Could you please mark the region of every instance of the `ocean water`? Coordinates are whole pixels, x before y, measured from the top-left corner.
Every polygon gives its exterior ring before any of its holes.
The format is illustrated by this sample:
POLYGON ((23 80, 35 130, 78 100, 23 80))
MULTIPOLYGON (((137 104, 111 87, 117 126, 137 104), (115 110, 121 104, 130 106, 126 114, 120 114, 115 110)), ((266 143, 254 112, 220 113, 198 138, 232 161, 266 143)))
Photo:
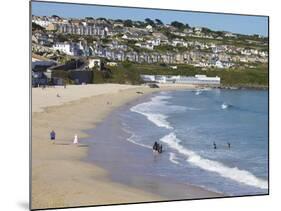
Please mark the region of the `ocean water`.
POLYGON ((167 91, 154 94, 126 107, 117 113, 119 127, 127 134, 126 141, 134 144, 135 148, 142 150, 150 151, 152 145, 156 141, 162 144, 164 149, 163 153, 155 156, 161 157, 159 164, 151 164, 139 165, 139 172, 148 175, 158 175, 183 184, 186 183, 191 184, 231 196, 262 194, 268 193, 268 92, 259 90, 234 90, 212 89, 201 89, 193 91, 167 91), (217 149, 213 148, 213 143, 217 145, 217 149))

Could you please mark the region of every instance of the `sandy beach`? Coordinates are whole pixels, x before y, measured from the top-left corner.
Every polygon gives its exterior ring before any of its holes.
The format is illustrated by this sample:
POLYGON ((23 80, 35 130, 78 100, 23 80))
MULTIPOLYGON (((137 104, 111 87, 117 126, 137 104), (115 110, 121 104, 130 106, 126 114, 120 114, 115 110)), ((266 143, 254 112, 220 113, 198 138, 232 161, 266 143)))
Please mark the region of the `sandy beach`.
MULTIPOLYGON (((82 161, 87 154, 88 149, 86 145, 72 145, 74 134, 78 134, 79 139, 87 137, 87 134, 83 131, 93 127, 100 122, 114 109, 145 94, 147 94, 161 90, 182 89, 191 89, 196 87, 190 85, 182 87, 178 86, 163 86, 159 89, 152 89, 145 86, 120 85, 115 84, 88 85, 46 88, 32 88, 32 191, 32 209, 56 207, 67 207, 110 204, 168 200, 170 199, 140 189, 131 187, 111 181, 108 176, 108 173, 102 168, 95 165, 82 161), (52 144, 49 138, 49 134, 51 130, 55 130, 57 136, 55 144, 52 144)), ((196 187, 190 186, 190 198, 214 197, 220 195, 196 187)))

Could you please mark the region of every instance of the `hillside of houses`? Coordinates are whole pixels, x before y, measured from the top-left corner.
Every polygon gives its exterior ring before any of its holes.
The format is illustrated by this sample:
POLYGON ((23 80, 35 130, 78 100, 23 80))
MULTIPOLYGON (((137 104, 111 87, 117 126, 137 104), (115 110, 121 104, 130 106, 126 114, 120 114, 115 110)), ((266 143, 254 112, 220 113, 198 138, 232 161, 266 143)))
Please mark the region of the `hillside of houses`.
POLYGON ((267 72, 268 56, 268 37, 264 37, 257 35, 245 35, 222 31, 216 31, 202 27, 193 27, 175 20, 169 24, 164 24, 160 19, 152 20, 147 18, 143 21, 121 20, 110 20, 112 19, 86 17, 82 19, 77 19, 65 18, 54 15, 49 17, 43 16, 32 16, 32 53, 53 61, 59 64, 64 64, 72 60, 83 60, 88 71, 93 69, 104 70, 113 66, 117 66, 129 62, 133 64, 142 65, 152 64, 161 67, 168 67, 176 72, 182 64, 186 67, 195 68, 199 71, 218 70, 222 71, 237 70, 248 70, 263 69, 267 72))

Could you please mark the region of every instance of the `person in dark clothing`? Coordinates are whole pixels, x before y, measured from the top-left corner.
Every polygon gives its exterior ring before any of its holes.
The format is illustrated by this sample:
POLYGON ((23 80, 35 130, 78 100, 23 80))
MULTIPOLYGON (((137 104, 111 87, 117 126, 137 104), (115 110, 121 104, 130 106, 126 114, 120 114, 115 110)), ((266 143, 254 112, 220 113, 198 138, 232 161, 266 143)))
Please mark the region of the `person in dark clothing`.
POLYGON ((158 153, 162 153, 162 145, 160 145, 158 149, 158 153))
POLYGON ((50 134, 50 138, 54 143, 56 136, 56 134, 54 130, 52 130, 50 134))
POLYGON ((217 146, 215 142, 213 142, 213 145, 214 149, 217 149, 217 146))
POLYGON ((158 143, 156 141, 153 146, 153 151, 158 151, 158 143))
POLYGON ((228 144, 228 149, 232 148, 231 147, 231 146, 230 142, 226 143, 228 144))

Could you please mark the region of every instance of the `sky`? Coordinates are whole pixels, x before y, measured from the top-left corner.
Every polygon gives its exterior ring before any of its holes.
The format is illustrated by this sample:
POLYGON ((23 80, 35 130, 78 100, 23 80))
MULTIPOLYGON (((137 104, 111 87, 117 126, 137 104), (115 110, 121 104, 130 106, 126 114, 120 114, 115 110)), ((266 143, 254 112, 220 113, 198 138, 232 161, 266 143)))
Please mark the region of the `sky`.
POLYGON ((235 33, 246 34, 250 35, 257 34, 264 36, 268 36, 268 17, 258 16, 232 15, 228 14, 206 13, 197 12, 175 11, 151 9, 116 7, 105 6, 89 5, 73 4, 42 2, 32 2, 32 15, 45 16, 57 15, 66 18, 79 18, 90 17, 97 18, 101 17, 111 19, 127 19, 144 21, 145 18, 158 19, 167 24, 173 21, 178 21, 186 24, 186 23, 193 27, 207 27, 213 30, 227 31, 235 33))

